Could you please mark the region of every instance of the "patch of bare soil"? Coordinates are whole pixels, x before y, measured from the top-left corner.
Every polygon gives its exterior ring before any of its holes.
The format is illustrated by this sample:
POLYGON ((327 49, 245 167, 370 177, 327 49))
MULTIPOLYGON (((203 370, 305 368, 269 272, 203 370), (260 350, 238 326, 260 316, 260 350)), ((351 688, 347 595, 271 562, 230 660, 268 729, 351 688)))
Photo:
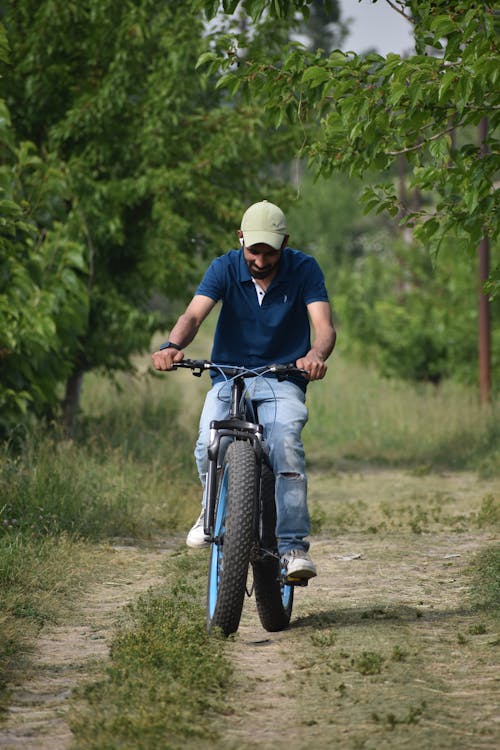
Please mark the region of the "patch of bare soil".
POLYGON ((64 750, 70 746, 72 737, 66 718, 72 691, 103 665, 108 653, 109 643, 124 606, 149 588, 160 584, 164 580, 160 575, 160 567, 166 549, 143 549, 125 546, 115 546, 111 554, 106 578, 95 583, 90 591, 84 595, 80 604, 69 613, 69 621, 62 625, 45 627, 36 643, 27 668, 11 686, 11 702, 7 719, 0 729, 0 747, 9 750, 24 748, 31 750, 64 750))

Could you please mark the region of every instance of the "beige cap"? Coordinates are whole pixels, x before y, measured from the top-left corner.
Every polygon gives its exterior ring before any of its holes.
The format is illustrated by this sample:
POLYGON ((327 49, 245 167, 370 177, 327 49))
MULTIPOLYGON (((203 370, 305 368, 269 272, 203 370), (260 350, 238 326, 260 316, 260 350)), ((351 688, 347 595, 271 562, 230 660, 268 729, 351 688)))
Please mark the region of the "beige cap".
POLYGON ((269 245, 275 249, 279 249, 283 242, 284 237, 287 233, 286 220, 285 216, 279 207, 265 200, 250 206, 245 212, 242 219, 241 226, 244 242, 247 247, 261 243, 269 245))

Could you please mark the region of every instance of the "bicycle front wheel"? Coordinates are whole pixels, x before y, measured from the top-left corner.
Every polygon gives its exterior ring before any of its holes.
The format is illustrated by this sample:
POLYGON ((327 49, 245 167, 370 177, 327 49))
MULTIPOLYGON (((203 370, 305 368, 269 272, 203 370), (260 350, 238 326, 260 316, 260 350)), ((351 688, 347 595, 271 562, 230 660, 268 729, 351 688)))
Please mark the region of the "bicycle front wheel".
POLYGON ((256 458, 252 445, 246 441, 234 441, 229 447, 226 453, 219 483, 215 512, 214 541, 211 546, 208 581, 207 602, 207 627, 209 631, 218 626, 226 636, 237 631, 241 617, 246 586, 251 547, 253 542, 254 528, 253 524, 256 486, 256 458))
POLYGON ((261 520, 262 524, 261 535, 262 554, 252 562, 257 609, 262 626, 269 632, 279 631, 287 628, 290 622, 292 612, 294 588, 286 583, 282 574, 275 533, 276 525, 275 482, 274 474, 267 465, 263 464, 261 483, 261 520))

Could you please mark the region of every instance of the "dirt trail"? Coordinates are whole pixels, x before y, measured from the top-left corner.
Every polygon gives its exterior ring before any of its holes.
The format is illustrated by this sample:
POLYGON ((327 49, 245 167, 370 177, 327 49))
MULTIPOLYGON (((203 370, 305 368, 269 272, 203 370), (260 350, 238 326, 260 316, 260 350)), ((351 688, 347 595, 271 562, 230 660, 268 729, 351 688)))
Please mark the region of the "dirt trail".
POLYGON ((81 606, 77 606, 64 625, 44 627, 36 644, 28 670, 17 683, 11 684, 11 703, 6 723, 0 729, 0 747, 6 750, 25 748, 32 750, 64 750, 70 746, 72 736, 65 719, 73 689, 86 680, 93 671, 100 669, 108 654, 109 643, 121 613, 126 604, 148 589, 165 581, 160 575, 160 566, 167 549, 146 550, 127 546, 114 546, 106 579, 96 583, 90 593, 85 594, 81 606))

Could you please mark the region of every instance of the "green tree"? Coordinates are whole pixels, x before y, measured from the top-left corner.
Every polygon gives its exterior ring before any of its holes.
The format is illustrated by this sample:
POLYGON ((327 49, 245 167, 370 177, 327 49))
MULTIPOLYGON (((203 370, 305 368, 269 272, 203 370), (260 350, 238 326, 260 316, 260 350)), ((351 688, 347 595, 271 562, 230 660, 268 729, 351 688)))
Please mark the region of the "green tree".
MULTIPOLYGON (((489 3, 478 0, 393 0, 390 4, 413 24, 417 53, 405 58, 397 54, 361 56, 336 50, 325 56, 291 44, 274 57, 263 49, 260 56, 247 57, 237 69, 229 63, 236 47, 227 46, 225 58, 222 54, 209 62, 212 72, 222 68, 221 85, 261 102, 275 126, 290 122, 303 127, 302 155, 308 156, 316 171, 327 176, 337 169, 360 177, 374 170, 385 172, 403 155, 411 165, 411 186, 432 197, 432 201, 415 210, 401 204, 393 179, 366 188, 363 199, 366 209, 387 210, 394 216, 400 215, 431 252, 436 252, 445 238, 453 237, 454 243, 474 251, 482 235, 495 236, 498 231, 499 201, 495 180, 499 164, 497 135, 500 113, 499 65, 496 12, 489 3), (482 151, 477 141, 476 125, 487 116, 490 122, 487 149, 482 151)), ((246 2, 243 6, 255 20, 265 11, 279 15, 307 10, 308 1, 246 2)), ((204 3, 208 11, 214 4, 204 3)), ((498 267, 492 277, 498 278, 498 267)))
MULTIPOLYGON (((85 262, 80 246, 71 239, 68 225, 64 223, 65 213, 64 200, 67 193, 66 177, 50 153, 43 160, 33 144, 26 141, 17 144, 5 101, 0 98, 0 152, 2 156, 0 167, 0 437, 30 410, 40 416, 57 403, 59 385, 68 375, 71 369, 68 353, 72 350, 74 337, 83 331, 88 313, 85 262)), ((6 39, 0 24, 0 60, 7 62, 6 39)))
MULTIPOLYGON (((2 3, 3 18, 11 48, 10 64, 3 66, 2 92, 12 117, 15 142, 32 141, 39 157, 63 176, 57 206, 46 205, 47 223, 57 221, 78 255, 85 259, 88 314, 84 328, 73 326, 73 335, 63 352, 70 365, 65 402, 69 422, 77 405, 80 382, 86 370, 98 367, 110 371, 130 367, 130 354, 148 347, 153 330, 169 322, 150 309, 151 294, 156 290, 171 298, 188 295, 199 259, 227 248, 228 230, 237 227, 243 204, 264 195, 280 196, 270 179, 268 165, 283 158, 285 144, 290 149, 290 135, 265 131, 260 110, 245 103, 227 106, 225 91, 217 91, 195 69, 195 62, 209 48, 198 3, 178 3, 171 0, 86 0, 77 3, 60 0, 20 0, 2 3)), ((261 33, 271 39, 271 24, 263 25, 261 33)), ((284 37, 275 33, 275 45, 284 37)), ((38 233, 44 223, 36 221, 38 233)))

